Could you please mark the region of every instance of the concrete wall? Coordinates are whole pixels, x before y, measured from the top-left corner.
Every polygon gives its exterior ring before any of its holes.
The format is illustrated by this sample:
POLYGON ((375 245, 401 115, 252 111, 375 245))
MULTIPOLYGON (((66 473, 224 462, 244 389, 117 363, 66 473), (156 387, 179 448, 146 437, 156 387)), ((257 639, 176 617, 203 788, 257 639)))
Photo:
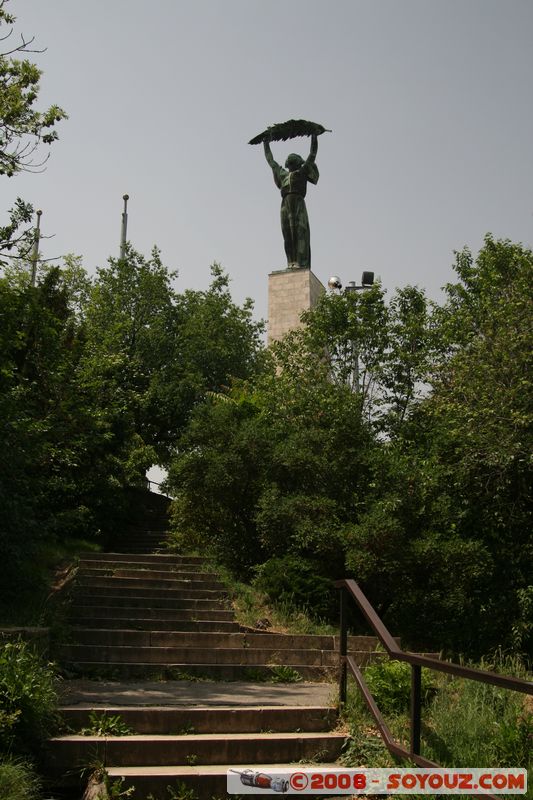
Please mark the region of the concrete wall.
POLYGON ((300 316, 303 311, 314 307, 325 288, 310 269, 287 269, 270 273, 269 278, 268 303, 268 344, 281 339, 290 330, 301 327, 300 316))

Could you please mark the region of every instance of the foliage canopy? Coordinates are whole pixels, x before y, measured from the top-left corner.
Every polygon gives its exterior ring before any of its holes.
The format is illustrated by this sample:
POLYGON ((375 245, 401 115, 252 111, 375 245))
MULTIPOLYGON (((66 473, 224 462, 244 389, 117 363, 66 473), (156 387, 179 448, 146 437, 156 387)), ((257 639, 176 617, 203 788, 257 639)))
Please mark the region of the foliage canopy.
POLYGON ((527 651, 533 645, 533 547, 528 499, 531 476, 531 325, 533 255, 527 248, 488 237, 476 260, 467 249, 456 254, 457 282, 446 287, 447 300, 440 306, 429 303, 418 287, 403 287, 387 302, 379 284, 361 294, 325 295, 315 309, 303 315, 306 325, 274 346, 261 374, 197 405, 180 441, 170 471, 169 484, 175 496, 174 519, 176 543, 210 549, 230 567, 251 577, 273 559, 291 557, 316 564, 315 581, 347 574, 357 578, 389 626, 414 646, 448 648, 475 656, 499 645, 527 651))

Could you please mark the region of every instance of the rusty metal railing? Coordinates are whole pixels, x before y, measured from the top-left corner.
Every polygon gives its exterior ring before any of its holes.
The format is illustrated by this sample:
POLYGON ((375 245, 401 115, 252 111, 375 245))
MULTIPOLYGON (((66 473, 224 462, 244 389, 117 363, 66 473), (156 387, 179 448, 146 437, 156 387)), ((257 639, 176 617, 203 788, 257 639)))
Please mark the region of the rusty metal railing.
MULTIPOLYGON (((410 760, 422 767, 441 767, 421 755, 421 711, 422 703, 421 680, 422 667, 464 678, 528 694, 533 695, 533 682, 484 670, 476 669, 431 657, 403 651, 392 636, 356 582, 351 579, 336 581, 335 585, 340 591, 339 702, 345 704, 347 696, 347 679, 349 670, 359 687, 367 706, 375 721, 387 749, 398 758, 410 760), (410 664, 411 668, 410 739, 410 750, 406 748, 394 739, 365 681, 361 671, 353 658, 348 652, 347 598, 353 599, 378 638, 390 658, 410 664)), ((483 797, 493 797, 485 793, 483 797)))

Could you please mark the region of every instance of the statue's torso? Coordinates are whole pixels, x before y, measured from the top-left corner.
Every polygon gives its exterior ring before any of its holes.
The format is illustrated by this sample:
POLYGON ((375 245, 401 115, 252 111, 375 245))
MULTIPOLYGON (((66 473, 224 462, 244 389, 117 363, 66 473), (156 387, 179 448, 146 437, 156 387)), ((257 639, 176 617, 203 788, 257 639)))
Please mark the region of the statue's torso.
POLYGON ((282 168, 280 168, 278 173, 279 181, 278 185, 281 190, 282 197, 292 193, 305 197, 307 189, 307 172, 304 166, 304 168, 290 172, 282 168))

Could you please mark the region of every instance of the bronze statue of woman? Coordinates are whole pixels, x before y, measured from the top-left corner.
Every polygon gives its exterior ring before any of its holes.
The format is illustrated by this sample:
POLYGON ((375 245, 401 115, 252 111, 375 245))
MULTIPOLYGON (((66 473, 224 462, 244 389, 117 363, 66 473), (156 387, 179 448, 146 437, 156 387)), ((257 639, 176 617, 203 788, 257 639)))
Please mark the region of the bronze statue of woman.
POLYGON ((285 170, 273 158, 268 137, 263 140, 266 160, 272 169, 275 183, 281 191, 282 198, 281 209, 281 223, 288 268, 310 268, 311 264, 310 235, 309 225, 305 199, 308 181, 314 184, 318 182, 319 172, 315 162, 318 146, 318 138, 314 133, 311 138, 311 146, 309 155, 305 161, 299 154, 290 154, 285 161, 285 170))

